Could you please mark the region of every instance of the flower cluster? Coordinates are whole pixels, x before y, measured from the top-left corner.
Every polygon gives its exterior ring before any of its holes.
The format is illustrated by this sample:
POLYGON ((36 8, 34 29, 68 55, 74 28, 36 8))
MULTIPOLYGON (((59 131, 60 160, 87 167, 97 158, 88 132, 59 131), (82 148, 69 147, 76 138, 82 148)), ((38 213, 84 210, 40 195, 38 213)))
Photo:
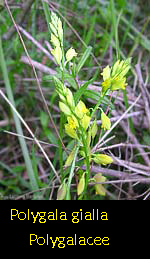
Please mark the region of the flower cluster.
POLYGON ((100 74, 103 76, 102 89, 102 93, 104 94, 109 88, 111 91, 120 90, 118 89, 123 89, 124 90, 127 84, 125 75, 126 75, 130 68, 131 58, 129 58, 123 61, 118 60, 113 66, 114 67, 110 68, 109 65, 104 68, 102 73, 100 74))
MULTIPOLYGON (((61 63, 63 56, 63 32, 62 23, 60 19, 61 18, 58 18, 56 14, 52 12, 51 16, 51 20, 50 27, 52 33, 51 34, 51 41, 54 46, 54 49, 51 50, 51 52, 55 59, 57 64, 61 67, 61 63)), ((71 48, 67 51, 66 56, 66 63, 72 60, 73 57, 77 56, 77 54, 73 48, 71 48)))

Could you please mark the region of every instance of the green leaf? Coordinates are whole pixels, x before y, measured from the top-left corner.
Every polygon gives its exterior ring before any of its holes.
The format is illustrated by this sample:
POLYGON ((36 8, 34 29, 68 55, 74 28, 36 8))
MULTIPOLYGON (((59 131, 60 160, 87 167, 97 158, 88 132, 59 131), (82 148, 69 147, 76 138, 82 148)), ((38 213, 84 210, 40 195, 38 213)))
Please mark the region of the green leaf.
POLYGON ((85 95, 83 96, 87 96, 85 97, 90 98, 96 101, 98 101, 100 97, 100 93, 99 92, 95 92, 92 90, 85 90, 83 94, 85 95))
POLYGON ((44 129, 48 127, 49 117, 45 112, 41 111, 40 115, 40 119, 42 126, 44 129))
POLYGON ((90 45, 89 48, 88 46, 84 53, 79 62, 77 66, 77 75, 81 69, 89 56, 91 54, 92 48, 90 45))

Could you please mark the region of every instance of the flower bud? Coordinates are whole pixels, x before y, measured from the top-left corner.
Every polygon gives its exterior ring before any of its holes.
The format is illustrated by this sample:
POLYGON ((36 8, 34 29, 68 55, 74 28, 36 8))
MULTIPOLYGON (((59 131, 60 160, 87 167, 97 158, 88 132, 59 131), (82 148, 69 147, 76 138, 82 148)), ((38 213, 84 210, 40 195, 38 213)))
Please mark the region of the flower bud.
MULTIPOLYGON (((106 190, 103 186, 102 184, 95 184, 96 194, 102 195, 105 196, 106 192, 106 190)), ((102 176, 102 174, 101 173, 97 173, 94 177, 94 180, 97 182, 105 182, 106 181, 106 177, 102 176)))
POLYGON ((91 133, 93 140, 95 137, 98 129, 97 124, 95 119, 91 127, 91 133))
POLYGON ((75 104, 74 99, 72 93, 68 87, 66 93, 67 102, 70 106, 73 110, 75 108, 75 104))
POLYGON ((63 42, 63 32, 62 23, 59 17, 58 22, 58 35, 61 42, 62 44, 63 42))
POLYGON ((71 115, 71 111, 67 105, 61 102, 59 102, 59 107, 62 112, 66 115, 68 116, 71 115))
POLYGON ((113 161, 113 160, 110 156, 103 154, 94 154, 94 157, 92 158, 95 163, 100 164, 106 165, 112 163, 113 161))
POLYGON ((80 100, 77 105, 75 109, 75 113, 81 120, 85 114, 88 113, 88 110, 83 102, 80 100))
POLYGON ((77 191, 78 196, 84 191, 85 183, 85 171, 82 175, 78 184, 77 191))
POLYGON ((105 130, 109 130, 111 126, 111 123, 109 118, 102 110, 101 115, 102 126, 101 127, 105 130))
POLYGON ((58 38, 53 34, 51 34, 51 41, 55 47, 60 47, 60 43, 58 38))
POLYGON ((67 52, 66 54, 66 58, 67 62, 71 61, 73 57, 77 56, 77 54, 75 50, 71 47, 67 52))
POLYGON ((56 46, 55 48, 51 50, 51 52, 55 59, 58 65, 60 65, 62 58, 62 51, 60 47, 61 46, 56 46))
POLYGON ((61 185, 59 187, 57 194, 57 200, 63 200, 65 197, 66 196, 67 186, 65 182, 66 178, 61 185))

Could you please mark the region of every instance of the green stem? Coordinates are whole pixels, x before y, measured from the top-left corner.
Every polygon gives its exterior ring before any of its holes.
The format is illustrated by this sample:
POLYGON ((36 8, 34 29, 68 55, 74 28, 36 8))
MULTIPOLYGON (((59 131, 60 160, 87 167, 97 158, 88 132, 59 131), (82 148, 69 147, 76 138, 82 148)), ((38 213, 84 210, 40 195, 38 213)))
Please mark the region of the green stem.
POLYGON ((103 100, 106 93, 104 95, 100 97, 98 101, 91 114, 91 119, 98 108, 102 100, 103 100))
POLYGON ((76 148, 73 161, 71 166, 70 175, 69 175, 67 187, 66 200, 70 200, 71 196, 70 195, 70 189, 71 183, 73 176, 74 172, 75 164, 76 159, 80 145, 80 143, 78 143, 76 148))

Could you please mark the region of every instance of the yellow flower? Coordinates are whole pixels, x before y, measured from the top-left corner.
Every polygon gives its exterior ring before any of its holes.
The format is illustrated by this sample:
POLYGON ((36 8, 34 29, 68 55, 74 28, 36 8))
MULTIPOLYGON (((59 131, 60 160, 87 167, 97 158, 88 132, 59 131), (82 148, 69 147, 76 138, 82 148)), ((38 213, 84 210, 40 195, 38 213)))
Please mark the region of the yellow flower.
POLYGON ((85 114, 81 120, 81 124, 84 129, 87 130, 88 127, 91 119, 91 117, 90 117, 85 114))
POLYGON ((103 78, 104 81, 110 78, 111 70, 109 66, 109 65, 104 68, 102 73, 100 74, 104 77, 103 78))
POLYGON ((71 117, 69 116, 68 118, 67 116, 68 124, 65 124, 65 130, 68 135, 73 138, 78 139, 77 132, 76 134, 76 129, 78 125, 76 120, 75 120, 71 117))
POLYGON ((71 47, 67 52, 66 54, 66 58, 67 62, 71 61, 73 57, 77 56, 77 54, 75 50, 71 47))
POLYGON ((102 126, 101 127, 105 130, 109 130, 111 126, 111 123, 109 118, 102 110, 101 115, 102 126))
POLYGON ((78 137, 75 130, 68 124, 65 124, 65 130, 68 136, 69 135, 71 137, 75 139, 78 139, 78 137))
MULTIPOLYGON (((105 196, 106 192, 106 190, 103 186, 102 184, 95 184, 96 194, 102 195, 105 196)), ((101 173, 97 173, 94 177, 94 180, 97 182, 105 182, 106 181, 106 177, 102 176, 102 174, 101 173)))
POLYGON ((86 107, 84 103, 80 100, 77 105, 75 109, 75 114, 80 118, 78 119, 82 119, 85 114, 89 112, 89 111, 86 107))
POLYGON ((109 66, 106 66, 101 74, 103 76, 102 89, 102 93, 104 93, 109 89, 112 91, 121 89, 125 89, 125 88, 127 84, 125 83, 126 79, 125 76, 129 70, 130 68, 131 58, 128 58, 128 59, 120 61, 121 60, 116 61, 112 68, 109 68, 109 66))
POLYGON ((122 77, 118 76, 112 80, 112 84, 111 89, 112 91, 116 90, 121 89, 125 90, 125 88, 127 84, 126 82, 125 84, 126 78, 125 77, 121 78, 122 77))
POLYGON ((106 79, 103 83, 102 81, 102 92, 105 93, 111 86, 111 78, 106 79))
POLYGON ((92 158, 95 163, 100 164, 106 165, 112 163, 113 161, 113 160, 110 156, 103 154, 93 154, 94 157, 92 158))
POLYGON ((67 117, 68 123, 72 129, 76 129, 78 127, 78 123, 76 119, 73 117, 69 117, 71 116, 67 117))

